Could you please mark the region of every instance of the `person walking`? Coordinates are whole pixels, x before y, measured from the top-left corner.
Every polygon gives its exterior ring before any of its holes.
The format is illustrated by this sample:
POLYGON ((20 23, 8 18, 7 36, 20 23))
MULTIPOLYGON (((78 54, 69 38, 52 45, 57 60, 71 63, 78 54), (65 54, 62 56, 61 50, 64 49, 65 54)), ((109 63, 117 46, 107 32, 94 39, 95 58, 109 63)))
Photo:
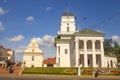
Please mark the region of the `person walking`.
POLYGON ((14 69, 12 64, 11 66, 10 64, 9 73, 13 73, 14 69))
POLYGON ((99 72, 97 67, 94 72, 94 76, 96 79, 99 75, 99 72))

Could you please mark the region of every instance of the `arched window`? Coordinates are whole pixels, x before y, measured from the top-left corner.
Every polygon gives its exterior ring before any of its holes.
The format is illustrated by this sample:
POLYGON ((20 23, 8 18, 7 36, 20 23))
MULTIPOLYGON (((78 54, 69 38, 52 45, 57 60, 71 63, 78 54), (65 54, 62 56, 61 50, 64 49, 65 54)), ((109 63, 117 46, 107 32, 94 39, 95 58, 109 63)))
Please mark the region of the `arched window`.
POLYGON ((87 42, 87 49, 92 49, 92 42, 93 41, 89 40, 87 42))
POLYGON ((95 49, 100 49, 100 45, 101 47, 100 42, 98 39, 95 43, 95 49))
POLYGON ((80 40, 79 43, 79 49, 84 49, 84 44, 83 40, 80 40))

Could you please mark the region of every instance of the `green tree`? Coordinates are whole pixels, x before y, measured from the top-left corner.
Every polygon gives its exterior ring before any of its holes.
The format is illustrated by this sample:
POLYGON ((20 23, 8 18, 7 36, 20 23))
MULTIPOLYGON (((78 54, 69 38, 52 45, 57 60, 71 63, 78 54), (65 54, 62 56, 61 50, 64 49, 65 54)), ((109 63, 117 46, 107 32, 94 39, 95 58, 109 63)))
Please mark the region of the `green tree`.
POLYGON ((118 43, 116 42, 114 42, 114 48, 113 55, 114 53, 117 58, 118 62, 120 62, 120 47, 118 43))
POLYGON ((116 41, 112 41, 112 39, 105 39, 104 44, 104 49, 105 55, 109 55, 116 56, 117 57, 117 61, 120 62, 120 46, 116 41))
POLYGON ((104 44, 104 49, 105 55, 109 55, 110 52, 111 54, 113 50, 112 43, 113 43, 112 39, 105 39, 104 44))

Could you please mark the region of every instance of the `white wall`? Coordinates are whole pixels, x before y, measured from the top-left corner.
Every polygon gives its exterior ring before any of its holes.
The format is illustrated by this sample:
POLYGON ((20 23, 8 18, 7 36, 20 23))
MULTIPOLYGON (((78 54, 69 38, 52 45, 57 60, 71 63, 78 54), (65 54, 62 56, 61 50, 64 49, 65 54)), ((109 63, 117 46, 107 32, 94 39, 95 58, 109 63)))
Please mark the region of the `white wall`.
POLYGON ((31 67, 33 64, 35 68, 36 67, 42 67, 43 56, 41 54, 27 54, 27 53, 23 55, 23 60, 24 60, 26 64, 24 65, 27 67, 31 67), (32 56, 34 55, 34 61, 32 61, 32 56))
POLYGON ((113 66, 115 69, 117 62, 117 58, 116 57, 106 56, 105 55, 104 62, 105 68, 106 66, 107 68, 109 63, 109 68, 111 68, 111 60, 113 62, 113 66))
POLYGON ((59 68, 60 67, 70 67, 70 55, 69 44, 57 44, 57 46, 60 46, 60 52, 59 56, 56 56, 57 58, 55 59, 58 59, 58 60, 55 60, 58 62, 55 62, 59 64, 59 68), (67 49, 68 53, 66 55, 65 53, 65 49, 67 49), (59 58, 60 56, 60 63, 59 63, 59 58))

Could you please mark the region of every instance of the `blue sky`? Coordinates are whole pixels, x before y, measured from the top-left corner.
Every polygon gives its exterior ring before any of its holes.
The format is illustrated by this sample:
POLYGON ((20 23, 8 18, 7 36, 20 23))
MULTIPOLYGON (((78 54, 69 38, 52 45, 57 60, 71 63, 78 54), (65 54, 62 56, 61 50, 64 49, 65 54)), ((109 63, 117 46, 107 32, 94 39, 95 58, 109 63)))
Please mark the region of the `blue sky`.
POLYGON ((107 35, 105 35, 105 39, 108 38, 110 38, 119 43, 120 43, 120 29, 119 31, 120 25, 120 0, 0 0, 0 45, 2 45, 7 48, 10 48, 14 50, 16 55, 16 59, 17 61, 22 60, 22 53, 28 44, 31 39, 35 38, 37 39, 41 49, 44 53, 44 58, 53 57, 55 57, 54 38, 59 30, 60 26, 60 19, 62 14, 66 12, 66 4, 68 8, 70 13, 72 13, 76 16, 77 20, 76 19, 77 25, 77 27, 81 30, 85 28, 93 29, 94 30, 103 32, 107 35), (85 17, 87 18, 84 22, 83 19, 85 17))

